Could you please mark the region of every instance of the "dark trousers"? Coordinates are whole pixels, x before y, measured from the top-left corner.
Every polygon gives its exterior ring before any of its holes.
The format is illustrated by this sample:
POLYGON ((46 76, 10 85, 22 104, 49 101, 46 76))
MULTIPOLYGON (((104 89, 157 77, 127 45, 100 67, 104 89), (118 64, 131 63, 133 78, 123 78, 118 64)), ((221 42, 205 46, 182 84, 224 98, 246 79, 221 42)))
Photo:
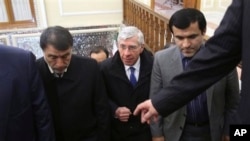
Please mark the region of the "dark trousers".
POLYGON ((186 124, 183 130, 183 131, 180 141, 211 141, 211 136, 209 122, 208 124, 200 126, 198 126, 190 124, 186 124))

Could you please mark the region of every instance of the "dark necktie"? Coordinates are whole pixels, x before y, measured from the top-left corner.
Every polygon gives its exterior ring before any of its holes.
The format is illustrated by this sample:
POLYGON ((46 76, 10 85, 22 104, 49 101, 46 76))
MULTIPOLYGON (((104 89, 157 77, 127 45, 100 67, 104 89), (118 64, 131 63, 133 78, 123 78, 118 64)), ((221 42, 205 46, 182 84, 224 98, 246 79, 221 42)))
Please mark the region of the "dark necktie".
MULTIPOLYGON (((195 123, 196 122, 205 122, 209 120, 208 118, 207 101, 206 92, 202 92, 201 94, 196 97, 191 101, 187 104, 187 122, 195 123)), ((184 69, 186 68, 191 58, 182 58, 184 59, 183 62, 184 69)))
POLYGON ((130 76, 130 82, 133 86, 134 88, 137 82, 134 72, 135 72, 135 68, 134 67, 130 67, 130 73, 131 71, 130 76))

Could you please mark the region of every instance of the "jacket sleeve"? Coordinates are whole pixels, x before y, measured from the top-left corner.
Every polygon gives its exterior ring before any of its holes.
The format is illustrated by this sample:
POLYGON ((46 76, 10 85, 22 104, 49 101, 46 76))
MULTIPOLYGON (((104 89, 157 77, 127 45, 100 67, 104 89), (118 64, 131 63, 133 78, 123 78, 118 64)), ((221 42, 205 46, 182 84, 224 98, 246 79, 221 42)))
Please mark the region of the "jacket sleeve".
POLYGON ((105 85, 107 85, 105 82, 107 82, 107 76, 106 72, 107 74, 107 70, 106 66, 107 68, 106 63, 106 61, 104 61, 100 64, 100 68, 103 81, 104 81, 105 88, 107 93, 108 101, 110 109, 110 113, 112 119, 113 118, 115 117, 115 112, 118 107, 118 106, 113 100, 109 98, 109 90, 106 88, 109 88, 105 85))
POLYGON ((95 99, 95 109, 98 121, 98 130, 99 134, 98 141, 109 141, 110 139, 110 113, 108 101, 105 87, 104 82, 101 76, 101 73, 99 68, 97 68, 96 77, 95 99))
POLYGON ((151 98, 153 105, 161 116, 166 116, 183 106, 190 101, 196 96, 220 79, 225 76, 234 69, 239 62, 241 58, 242 34, 242 20, 243 0, 233 0, 232 4, 228 8, 222 21, 220 25, 215 32, 214 36, 209 39, 205 44, 206 48, 201 50, 197 53, 189 64, 186 71, 177 76, 173 78, 169 85, 165 88, 161 89, 158 95, 151 98))
POLYGON ((52 119, 48 104, 45 96, 45 92, 43 86, 43 84, 41 80, 39 75, 38 70, 35 63, 35 56, 31 53, 29 53, 29 66, 28 70, 30 71, 29 74, 29 80, 31 87, 32 94, 31 96, 33 113, 37 135, 37 140, 40 141, 55 141, 54 130, 52 123, 52 119))
POLYGON ((224 133, 225 135, 229 135, 229 126, 230 124, 234 124, 237 119, 237 110, 240 98, 239 87, 238 77, 237 75, 236 68, 235 70, 230 73, 230 74, 226 76, 226 85, 225 102, 225 116, 224 123, 224 133))
MULTIPOLYGON (((161 71, 160 72, 160 67, 158 58, 158 54, 156 52, 151 75, 150 93, 150 97, 157 95, 157 93, 163 86, 161 71)), ((159 116, 157 120, 158 121, 153 121, 153 119, 150 123, 150 127, 152 136, 155 137, 164 136, 163 131, 163 120, 161 116, 159 116)))

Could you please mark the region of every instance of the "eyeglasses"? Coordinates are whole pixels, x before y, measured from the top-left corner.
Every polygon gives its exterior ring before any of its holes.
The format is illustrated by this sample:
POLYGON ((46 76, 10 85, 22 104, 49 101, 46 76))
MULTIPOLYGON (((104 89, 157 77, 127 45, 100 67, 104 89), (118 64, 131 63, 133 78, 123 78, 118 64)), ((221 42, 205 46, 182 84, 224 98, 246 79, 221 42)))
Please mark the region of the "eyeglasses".
POLYGON ((135 51, 139 48, 141 47, 139 46, 130 46, 126 47, 126 46, 121 45, 118 47, 122 50, 127 50, 128 49, 130 51, 135 51))

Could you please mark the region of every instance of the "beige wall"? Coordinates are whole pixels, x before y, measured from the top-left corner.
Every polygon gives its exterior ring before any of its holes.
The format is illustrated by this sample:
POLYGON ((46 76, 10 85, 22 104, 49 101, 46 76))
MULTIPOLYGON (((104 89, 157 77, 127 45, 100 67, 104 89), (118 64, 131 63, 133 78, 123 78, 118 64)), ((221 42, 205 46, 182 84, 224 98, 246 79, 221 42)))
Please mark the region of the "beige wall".
POLYGON ((207 32, 205 33, 209 36, 211 36, 213 35, 216 28, 217 28, 221 21, 228 6, 231 4, 232 0, 201 0, 200 10, 203 12, 206 18, 208 25, 207 32))
POLYGON ((67 27, 88 26, 102 25, 117 24, 121 24, 123 19, 122 14, 122 0, 44 0, 45 4, 45 8, 47 20, 47 24, 48 26, 59 25, 67 27))

